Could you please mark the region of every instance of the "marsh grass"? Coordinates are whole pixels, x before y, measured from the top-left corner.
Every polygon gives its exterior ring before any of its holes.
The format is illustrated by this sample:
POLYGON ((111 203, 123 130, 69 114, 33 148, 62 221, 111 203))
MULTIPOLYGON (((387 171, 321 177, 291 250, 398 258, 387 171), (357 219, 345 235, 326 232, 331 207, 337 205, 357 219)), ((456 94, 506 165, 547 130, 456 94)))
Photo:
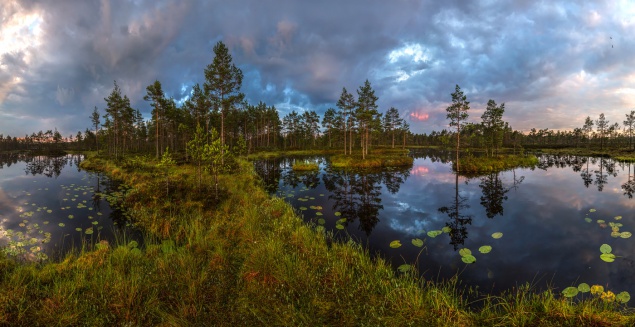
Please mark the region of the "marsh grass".
POLYGON ((295 171, 315 171, 319 170, 319 164, 314 162, 311 162, 304 161, 300 162, 295 162, 292 166, 292 170, 295 171))
POLYGON ((378 154, 373 154, 364 159, 360 156, 356 155, 336 155, 330 157, 331 165, 334 168, 371 168, 394 167, 411 166, 415 162, 413 158, 404 153, 376 153, 378 154))
POLYGON ((457 326, 604 326, 633 324, 633 315, 621 307, 591 299, 574 303, 555 292, 535 293, 529 288, 513 290, 499 297, 484 296, 477 308, 465 300, 468 290, 455 279, 447 282, 437 282, 421 279, 415 269, 400 274, 384 260, 354 242, 332 242, 334 234, 305 224, 284 200, 270 197, 261 187, 250 164, 240 161, 239 173, 221 176, 223 199, 213 203, 198 189, 193 167, 182 165, 175 168, 169 178, 183 190, 168 200, 160 193, 162 177, 153 175, 151 160, 134 169, 127 169, 103 159, 91 158, 83 165, 105 171, 115 178, 125 181, 131 188, 124 201, 134 214, 135 224, 147 231, 143 248, 125 238, 72 253, 57 261, 46 263, 20 263, 0 253, 0 325, 89 325, 93 326, 134 325, 186 326, 190 325, 241 326, 457 326))
MULTIPOLYGON (((483 156, 475 157, 471 156, 460 159, 460 169, 462 174, 472 174, 496 172, 517 168, 528 168, 535 167, 539 162, 536 156, 532 155, 514 155, 509 154, 505 155, 500 155, 489 157, 483 156)), ((452 162, 452 169, 456 171, 456 163, 452 162)))

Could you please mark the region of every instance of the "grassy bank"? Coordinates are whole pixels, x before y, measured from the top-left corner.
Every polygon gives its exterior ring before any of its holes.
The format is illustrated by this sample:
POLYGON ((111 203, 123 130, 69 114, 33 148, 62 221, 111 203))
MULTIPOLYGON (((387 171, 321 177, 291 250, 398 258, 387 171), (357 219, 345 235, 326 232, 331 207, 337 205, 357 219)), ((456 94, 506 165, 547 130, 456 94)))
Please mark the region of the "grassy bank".
POLYGON ((621 149, 609 149, 589 148, 591 149, 583 148, 559 148, 555 149, 547 148, 543 148, 539 150, 544 153, 550 154, 565 155, 585 156, 600 157, 610 157, 620 161, 631 162, 635 162, 635 151, 631 150, 621 149))
MULTIPOLYGON (((533 167, 538 164, 538 158, 532 155, 496 155, 498 156, 487 157, 483 156, 477 157, 460 158, 460 169, 461 173, 487 173, 507 170, 515 168, 528 167, 533 167)), ((456 164, 454 161, 452 167, 456 172, 456 164)))
POLYGON ((0 325, 140 325, 186 326, 191 325, 249 326, 499 326, 520 325, 543 326, 618 326, 632 324, 635 320, 631 313, 622 312, 618 305, 593 298, 574 304, 556 292, 534 293, 528 286, 513 290, 502 296, 486 298, 472 310, 462 295, 471 292, 453 282, 437 283, 420 279, 413 273, 399 274, 382 259, 372 259, 368 252, 353 242, 341 243, 332 241, 332 235, 304 224, 291 207, 281 199, 269 197, 261 187, 250 164, 239 161, 237 173, 221 176, 221 197, 217 200, 207 186, 212 178, 204 176, 200 187, 195 168, 183 164, 169 173, 170 189, 166 191, 165 178, 155 169, 153 159, 128 160, 118 164, 102 159, 92 158, 83 162, 84 167, 103 170, 115 178, 125 181, 131 188, 124 203, 135 215, 136 224, 147 231, 146 246, 140 249, 135 243, 101 244, 94 249, 71 254, 58 263, 19 263, 0 254, 0 325))

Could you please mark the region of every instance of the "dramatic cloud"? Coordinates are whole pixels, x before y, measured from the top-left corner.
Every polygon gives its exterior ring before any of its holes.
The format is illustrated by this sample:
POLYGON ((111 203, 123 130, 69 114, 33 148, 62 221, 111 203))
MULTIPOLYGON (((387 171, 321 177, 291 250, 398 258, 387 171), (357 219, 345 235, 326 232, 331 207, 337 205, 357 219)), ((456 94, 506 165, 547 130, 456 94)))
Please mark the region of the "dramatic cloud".
POLYGON ((316 110, 320 114, 335 104, 343 86, 353 92, 368 79, 379 97, 380 110, 397 107, 416 133, 448 128, 445 112, 455 85, 460 85, 471 103, 470 119, 478 122, 489 98, 506 105, 505 119, 515 128, 525 130, 532 128, 569 129, 581 126, 586 115, 596 118, 602 111, 610 121, 622 121, 625 113, 635 108, 634 65, 635 6, 626 1, 595 3, 563 1, 538 2, 474 1, 334 1, 301 2, 289 0, 261 1, 180 1, 174 0, 28 1, 8 0, 0 7, 0 134, 18 135, 56 127, 65 135, 89 128, 89 114, 95 105, 103 111, 104 101, 116 80, 133 105, 149 118, 150 106, 142 99, 147 85, 159 79, 168 94, 178 100, 186 99, 193 85, 204 82, 203 70, 212 61, 214 44, 221 40, 227 44, 236 64, 244 73, 243 91, 250 102, 263 101, 278 108, 282 117, 291 111, 316 110))

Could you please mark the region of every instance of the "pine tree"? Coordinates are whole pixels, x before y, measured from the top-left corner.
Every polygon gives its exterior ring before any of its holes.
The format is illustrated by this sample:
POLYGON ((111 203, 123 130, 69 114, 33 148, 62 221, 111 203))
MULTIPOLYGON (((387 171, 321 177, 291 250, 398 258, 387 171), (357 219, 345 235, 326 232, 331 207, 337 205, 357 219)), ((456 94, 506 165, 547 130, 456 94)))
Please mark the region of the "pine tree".
POLYGON ((446 108, 447 113, 447 117, 450 121, 450 126, 456 126, 456 168, 457 174, 460 170, 459 162, 460 140, 460 136, 462 124, 468 117, 469 103, 467 100, 467 98, 461 90, 459 86, 460 85, 456 85, 455 92, 451 94, 452 98, 452 105, 446 108))

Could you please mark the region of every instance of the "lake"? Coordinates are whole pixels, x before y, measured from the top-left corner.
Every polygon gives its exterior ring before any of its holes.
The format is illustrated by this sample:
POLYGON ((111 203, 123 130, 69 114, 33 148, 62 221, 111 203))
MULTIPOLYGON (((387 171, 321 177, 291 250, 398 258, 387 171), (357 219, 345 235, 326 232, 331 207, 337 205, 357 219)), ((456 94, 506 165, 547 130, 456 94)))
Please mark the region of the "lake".
POLYGON ((284 198, 310 223, 334 232, 341 240, 350 237, 367 246, 370 252, 386 258, 397 268, 408 269, 403 264, 414 264, 425 279, 444 281, 458 274, 462 285, 477 287, 481 293, 495 294, 529 282, 537 291, 552 287, 557 293, 569 286, 577 286, 581 283, 601 285, 617 294, 623 290, 635 295, 635 238, 630 236, 635 229, 635 198, 635 166, 606 158, 542 155, 538 166, 532 169, 518 169, 480 176, 458 176, 451 171, 452 152, 419 150, 410 153, 415 159, 412 167, 388 169, 377 171, 350 171, 330 169, 328 157, 288 158, 256 161, 254 165, 268 192, 284 198), (290 167, 295 160, 319 161, 320 172, 293 172, 290 167))
POLYGON ((0 154, 0 247, 9 254, 25 260, 40 260, 52 257, 60 257, 69 251, 91 245, 100 240, 112 242, 119 240, 141 240, 140 233, 132 228, 127 218, 127 213, 117 204, 122 192, 126 191, 125 186, 114 182, 100 173, 89 172, 78 168, 82 159, 82 155, 70 155, 54 157, 44 156, 31 156, 15 154, 0 154))

